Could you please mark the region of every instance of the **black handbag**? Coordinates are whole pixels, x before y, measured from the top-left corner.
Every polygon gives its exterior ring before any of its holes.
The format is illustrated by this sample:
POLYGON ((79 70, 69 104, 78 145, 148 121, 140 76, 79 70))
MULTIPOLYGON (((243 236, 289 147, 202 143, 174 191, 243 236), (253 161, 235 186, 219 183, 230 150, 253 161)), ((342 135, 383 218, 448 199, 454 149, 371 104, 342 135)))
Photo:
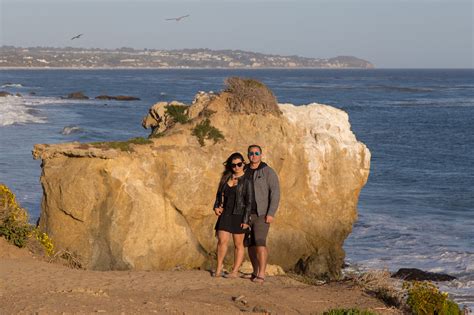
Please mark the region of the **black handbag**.
POLYGON ((243 241, 244 247, 249 247, 251 245, 252 241, 252 232, 250 227, 245 230, 244 240, 243 241))

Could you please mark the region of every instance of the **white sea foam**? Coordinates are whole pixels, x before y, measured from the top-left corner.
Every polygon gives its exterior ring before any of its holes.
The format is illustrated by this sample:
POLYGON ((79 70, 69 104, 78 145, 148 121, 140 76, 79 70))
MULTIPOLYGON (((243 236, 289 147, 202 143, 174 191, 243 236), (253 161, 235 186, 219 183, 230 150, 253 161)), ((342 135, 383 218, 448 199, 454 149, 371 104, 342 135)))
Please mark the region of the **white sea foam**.
POLYGON ((35 114, 31 110, 25 103, 24 99, 22 97, 12 96, 8 96, 6 97, 0 97, 0 126, 5 126, 14 124, 37 123, 46 123, 46 118, 35 114))
POLYGON ((1 86, 3 88, 19 88, 23 87, 23 85, 18 83, 6 83, 1 86))
POLYGON ((68 135, 81 132, 82 130, 83 129, 78 126, 73 125, 69 126, 64 127, 61 133, 61 134, 66 135, 68 135))
POLYGON ((53 97, 31 96, 18 97, 16 96, 8 96, 4 97, 0 97, 0 126, 5 126, 15 124, 38 123, 45 123, 47 120, 45 116, 40 115, 39 111, 34 110, 34 107, 44 105, 63 105, 83 103, 98 103, 94 100, 78 100, 62 99, 53 97))

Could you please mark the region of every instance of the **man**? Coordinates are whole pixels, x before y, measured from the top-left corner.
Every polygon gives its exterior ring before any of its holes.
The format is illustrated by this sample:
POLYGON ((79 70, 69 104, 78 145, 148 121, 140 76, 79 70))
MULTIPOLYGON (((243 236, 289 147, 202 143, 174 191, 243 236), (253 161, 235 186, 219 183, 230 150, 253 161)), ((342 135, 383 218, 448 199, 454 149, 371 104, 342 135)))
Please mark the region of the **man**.
POLYGON ((273 221, 278 207, 280 197, 280 193, 278 176, 272 168, 262 161, 262 148, 258 145, 250 145, 248 148, 248 156, 250 163, 249 169, 247 171, 247 176, 251 176, 253 180, 253 185, 254 199, 253 197, 250 225, 252 235, 248 249, 249 256, 253 267, 253 271, 251 278, 253 282, 263 283, 265 279, 265 273, 268 256, 268 251, 266 245, 266 239, 269 231, 270 225, 273 221))

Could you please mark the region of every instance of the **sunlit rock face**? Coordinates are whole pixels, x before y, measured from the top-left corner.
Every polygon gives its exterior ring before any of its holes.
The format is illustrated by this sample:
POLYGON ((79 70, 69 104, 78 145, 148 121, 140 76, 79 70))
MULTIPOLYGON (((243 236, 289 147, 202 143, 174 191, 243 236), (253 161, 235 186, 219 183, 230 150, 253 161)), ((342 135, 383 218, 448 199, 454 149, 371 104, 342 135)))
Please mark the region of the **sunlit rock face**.
POLYGON ((370 153, 366 146, 357 140, 350 127, 347 113, 333 107, 314 103, 300 106, 281 104, 255 112, 229 106, 229 93, 223 92, 219 94, 200 93, 185 111, 189 118, 188 123, 171 123, 165 109, 167 104, 157 103, 144 119, 144 124, 160 136, 151 138, 149 143, 133 144, 125 151, 112 147, 75 143, 51 145, 36 145, 33 154, 43 160, 41 180, 44 192, 40 224, 52 237, 57 248, 64 248, 79 255, 84 264, 92 269, 105 270, 115 269, 158 270, 172 269, 178 266, 188 268, 199 267, 207 262, 216 245, 214 226, 216 218, 212 210, 215 194, 225 159, 233 152, 239 151, 245 155, 248 144, 260 144, 263 149, 263 160, 275 170, 280 179, 281 199, 275 222, 271 226, 267 244, 270 252, 269 263, 282 266, 285 270, 292 269, 317 277, 338 278, 344 258, 343 244, 357 218, 357 205, 359 194, 369 175, 370 153), (226 137, 217 141, 205 138, 203 147, 193 133, 193 128, 206 119, 226 137))

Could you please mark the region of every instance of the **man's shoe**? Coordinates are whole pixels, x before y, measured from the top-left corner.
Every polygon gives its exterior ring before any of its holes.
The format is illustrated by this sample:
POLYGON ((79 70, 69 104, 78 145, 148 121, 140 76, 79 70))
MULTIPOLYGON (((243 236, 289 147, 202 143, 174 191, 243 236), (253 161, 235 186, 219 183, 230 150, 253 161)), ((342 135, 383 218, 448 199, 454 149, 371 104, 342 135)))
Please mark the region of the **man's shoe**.
POLYGON ((242 277, 240 278, 252 280, 256 278, 257 277, 256 275, 252 273, 250 274, 245 273, 239 277, 242 277))
POLYGON ((265 280, 265 278, 263 277, 257 276, 256 275, 254 279, 252 279, 252 282, 257 283, 263 284, 265 280))

